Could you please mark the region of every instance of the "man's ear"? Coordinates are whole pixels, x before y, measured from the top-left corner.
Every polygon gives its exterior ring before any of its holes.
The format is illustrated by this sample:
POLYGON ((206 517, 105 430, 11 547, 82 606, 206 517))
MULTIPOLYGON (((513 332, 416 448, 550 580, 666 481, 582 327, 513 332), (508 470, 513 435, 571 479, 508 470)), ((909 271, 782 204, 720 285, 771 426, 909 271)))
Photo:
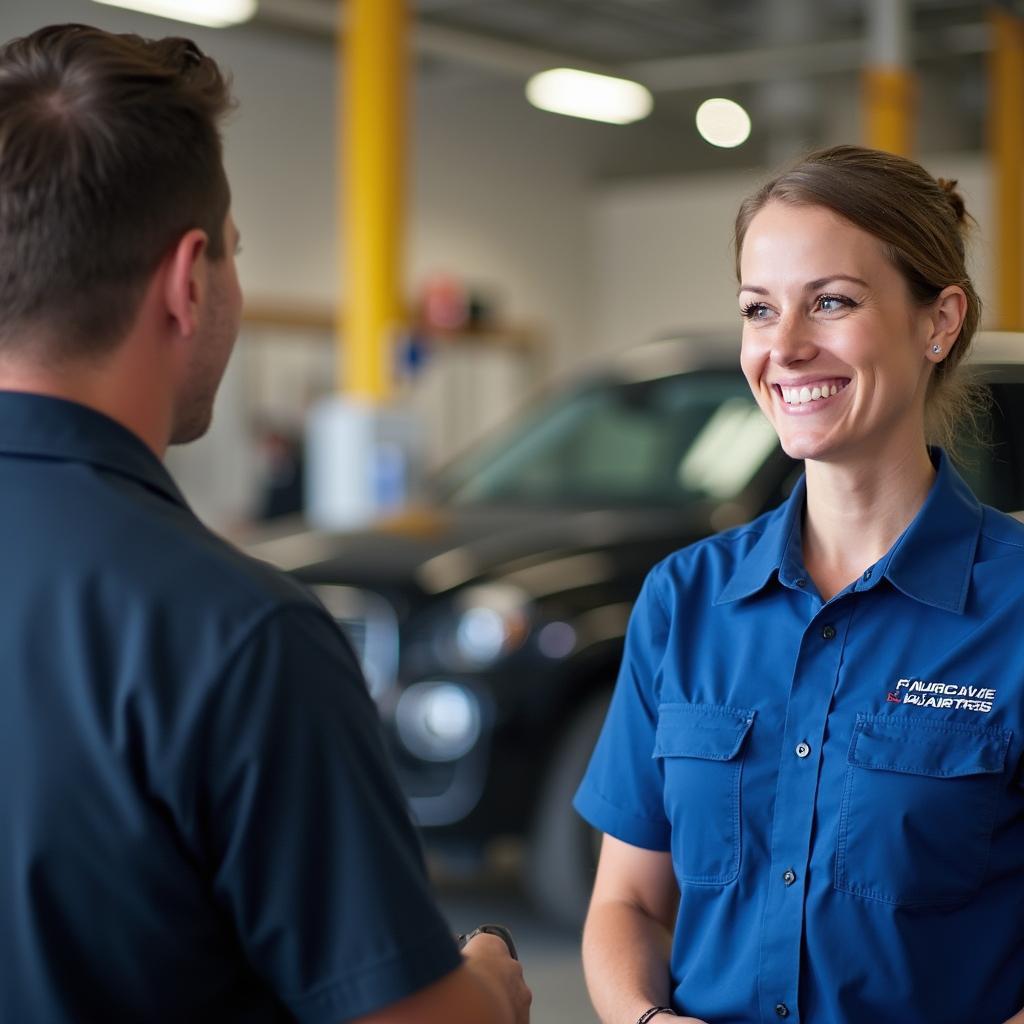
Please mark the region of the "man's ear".
POLYGON ((963 289, 955 284, 945 287, 931 306, 930 326, 931 332, 927 342, 926 357, 935 364, 944 360, 959 337, 967 311, 967 298, 963 289))
POLYGON ((209 242, 207 234, 200 229, 193 229, 182 235, 165 260, 164 298, 167 315, 181 336, 190 337, 196 332, 199 322, 199 311, 206 297, 207 275, 206 255, 209 242))

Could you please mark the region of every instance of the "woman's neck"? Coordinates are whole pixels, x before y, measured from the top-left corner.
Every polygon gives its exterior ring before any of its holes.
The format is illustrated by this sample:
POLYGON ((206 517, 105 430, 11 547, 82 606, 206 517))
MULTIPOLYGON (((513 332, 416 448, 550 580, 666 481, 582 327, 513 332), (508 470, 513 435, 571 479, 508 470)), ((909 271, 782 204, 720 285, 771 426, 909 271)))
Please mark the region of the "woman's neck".
POLYGON ((808 461, 806 469, 807 497, 803 534, 803 555, 806 569, 824 600, 829 600, 887 552, 913 519, 924 503, 935 477, 935 471, 923 443, 904 448, 904 452, 879 464, 853 466, 808 461))

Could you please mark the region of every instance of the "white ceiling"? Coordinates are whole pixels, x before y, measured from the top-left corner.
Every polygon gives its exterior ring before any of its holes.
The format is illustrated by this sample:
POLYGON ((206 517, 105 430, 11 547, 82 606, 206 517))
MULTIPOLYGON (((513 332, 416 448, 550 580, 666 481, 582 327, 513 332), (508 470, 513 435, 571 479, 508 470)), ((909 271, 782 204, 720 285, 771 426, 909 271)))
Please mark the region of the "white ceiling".
MULTIPOLYGON (((651 155, 643 161, 647 171, 688 164, 691 151, 698 170, 708 155, 697 149, 687 150, 676 140, 680 126, 691 121, 696 102, 711 89, 757 105, 782 82, 811 82, 819 109, 794 128, 787 146, 816 142, 814 121, 828 116, 829 90, 857 93, 858 73, 866 61, 867 12, 872 0, 409 0, 415 19, 414 40, 422 76, 445 77, 469 88, 498 88, 501 81, 519 90, 529 73, 566 64, 630 76, 647 84, 656 94, 655 114, 648 126, 634 130, 633 137, 651 155)), ((908 0, 911 56, 922 76, 922 105, 936 108, 930 116, 953 149, 983 145, 986 85, 984 54, 990 43, 985 0, 908 0)), ((330 40, 339 8, 338 0, 262 0, 259 21, 266 29, 300 29, 330 40)), ((733 159, 750 165, 774 159, 754 137, 733 159)), ((1024 14, 1024 0, 1000 0, 1005 4, 1024 14)), ((630 162, 625 154, 613 161, 629 173, 630 162)))

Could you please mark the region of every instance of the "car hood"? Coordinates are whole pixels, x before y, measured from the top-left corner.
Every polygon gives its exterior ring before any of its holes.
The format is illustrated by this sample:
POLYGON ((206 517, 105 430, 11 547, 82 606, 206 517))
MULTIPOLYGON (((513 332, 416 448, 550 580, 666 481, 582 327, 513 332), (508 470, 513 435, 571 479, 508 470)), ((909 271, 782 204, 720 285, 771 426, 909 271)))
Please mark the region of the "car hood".
POLYGON ((678 543, 709 533, 708 510, 697 507, 662 509, 580 509, 419 506, 363 530, 343 532, 304 530, 245 546, 248 552, 312 583, 332 582, 383 589, 418 590, 426 594, 440 594, 473 582, 510 578, 538 596, 570 579, 581 582, 580 576, 598 577, 612 573, 609 552, 636 544, 649 544, 661 538, 679 538, 678 543))

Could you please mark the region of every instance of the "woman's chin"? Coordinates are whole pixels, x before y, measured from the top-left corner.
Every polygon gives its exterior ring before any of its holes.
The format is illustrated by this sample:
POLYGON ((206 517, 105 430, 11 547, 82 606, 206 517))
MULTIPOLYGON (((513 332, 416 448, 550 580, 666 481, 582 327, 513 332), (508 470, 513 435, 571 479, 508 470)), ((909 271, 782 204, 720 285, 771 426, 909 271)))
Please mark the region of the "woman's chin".
POLYGON ((779 438, 783 451, 791 458, 798 461, 821 458, 828 450, 828 446, 818 439, 817 441, 804 437, 779 438))

